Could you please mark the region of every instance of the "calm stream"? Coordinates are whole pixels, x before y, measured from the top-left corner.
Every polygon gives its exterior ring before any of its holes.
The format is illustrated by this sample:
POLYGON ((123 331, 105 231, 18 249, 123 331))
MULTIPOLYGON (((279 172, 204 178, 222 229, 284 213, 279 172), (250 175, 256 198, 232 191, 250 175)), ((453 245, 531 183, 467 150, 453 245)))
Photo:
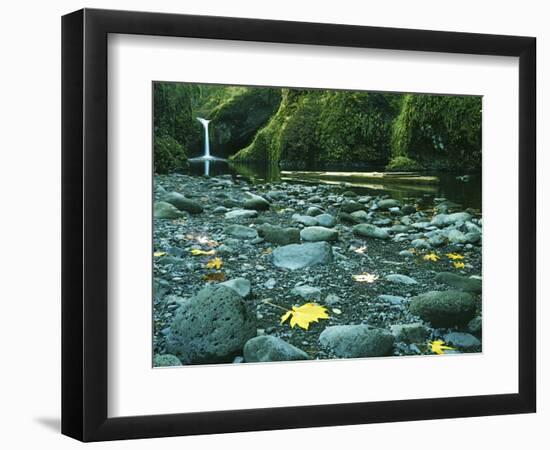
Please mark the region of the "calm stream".
MULTIPOLYGON (((443 197, 466 208, 471 208, 481 211, 481 173, 470 174, 467 182, 456 178, 465 174, 461 173, 439 172, 430 172, 425 175, 436 175, 440 181, 438 185, 432 185, 406 184, 402 185, 371 182, 361 183, 353 183, 352 188, 359 194, 387 194, 399 200, 410 198, 425 198, 428 204, 433 197, 443 197)), ((263 164, 249 164, 228 162, 224 160, 216 160, 212 161, 199 161, 191 163, 188 171, 189 175, 201 176, 206 175, 213 176, 229 174, 241 176, 254 183, 275 182, 282 181, 297 182, 294 180, 286 179, 279 168, 275 165, 263 164)), ((347 168, 343 167, 341 171, 357 171, 356 168, 347 168)), ((338 183, 334 181, 329 182, 319 180, 318 183, 338 183)), ((372 171, 382 170, 374 167, 372 171)))

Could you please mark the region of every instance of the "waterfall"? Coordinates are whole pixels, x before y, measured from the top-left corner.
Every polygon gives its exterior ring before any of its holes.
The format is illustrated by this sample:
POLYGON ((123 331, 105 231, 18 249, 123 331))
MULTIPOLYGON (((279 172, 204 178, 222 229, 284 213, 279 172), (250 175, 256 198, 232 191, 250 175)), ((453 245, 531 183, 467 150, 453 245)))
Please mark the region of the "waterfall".
POLYGON ((197 117, 197 120, 203 125, 204 129, 205 136, 204 149, 204 153, 203 158, 205 159, 209 159, 211 158, 210 153, 209 136, 208 127, 210 120, 205 119, 203 118, 197 117))

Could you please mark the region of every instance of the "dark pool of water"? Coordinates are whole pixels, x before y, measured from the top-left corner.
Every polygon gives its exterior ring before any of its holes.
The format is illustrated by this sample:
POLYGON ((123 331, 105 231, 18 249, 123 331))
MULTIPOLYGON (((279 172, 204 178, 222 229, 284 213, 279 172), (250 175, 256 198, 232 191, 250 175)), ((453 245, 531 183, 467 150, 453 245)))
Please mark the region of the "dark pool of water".
MULTIPOLYGON (((464 173, 437 172, 429 172, 424 175, 436 175, 440 181, 438 185, 405 184, 401 185, 370 182, 362 183, 352 183, 350 189, 355 191, 359 194, 387 194, 399 200, 404 201, 408 199, 423 199, 428 203, 435 197, 443 197, 460 205, 464 208, 472 208, 481 211, 481 202, 482 198, 480 173, 470 173, 468 181, 457 180, 458 175, 463 177, 464 173)), ((297 182, 288 179, 281 175, 281 171, 277 165, 259 164, 230 163, 226 161, 200 161, 202 162, 191 163, 188 171, 190 175, 202 176, 206 175, 213 176, 228 174, 241 176, 253 183, 288 181, 297 182)), ((340 171, 357 171, 357 168, 344 168, 340 171)), ((332 185, 340 182, 331 181, 332 185)), ((373 169, 367 171, 375 171, 381 169, 373 169)))

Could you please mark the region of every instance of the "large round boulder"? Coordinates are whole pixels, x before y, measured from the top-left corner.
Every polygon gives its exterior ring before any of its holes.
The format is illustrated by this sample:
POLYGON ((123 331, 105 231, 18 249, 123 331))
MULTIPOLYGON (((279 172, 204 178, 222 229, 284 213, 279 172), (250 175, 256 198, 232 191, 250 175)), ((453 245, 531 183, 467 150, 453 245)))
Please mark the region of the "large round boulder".
POLYGON ((363 237, 381 239, 387 239, 390 237, 387 231, 374 225, 370 224, 366 224, 362 223, 357 225, 353 227, 353 232, 358 235, 363 237))
POLYGON ((273 336, 259 336, 251 339, 244 345, 244 358, 245 362, 260 362, 281 361, 304 360, 309 359, 309 356, 305 352, 281 339, 273 336))
POLYGON ((373 328, 367 325, 339 325, 327 327, 322 333, 319 338, 320 344, 325 348, 330 350, 337 358, 349 358, 372 357, 391 355, 395 338, 392 333, 382 329, 377 328, 373 328))
POLYGON ((154 218, 161 219, 177 219, 183 217, 183 213, 179 211, 176 207, 169 203, 161 201, 154 203, 154 218))
POLYGON ((203 212, 203 207, 197 202, 188 198, 177 192, 168 192, 164 197, 164 201, 171 204, 181 211, 185 211, 193 214, 197 214, 203 212))
POLYGON ((318 264, 326 264, 332 262, 333 258, 331 246, 326 242, 313 242, 315 243, 293 244, 279 247, 273 251, 273 264, 278 267, 293 270, 309 267, 318 264))
POLYGON ((166 339, 166 345, 167 351, 176 356, 185 364, 197 364, 231 362, 235 356, 241 354, 244 344, 250 339, 256 335, 257 327, 255 314, 236 291, 228 287, 216 285, 206 287, 179 308, 173 321, 166 339))
POLYGON ((431 323, 435 327, 451 327, 468 323, 476 315, 476 300, 472 295, 466 292, 451 290, 449 291, 432 291, 424 293, 412 298, 409 305, 410 312, 424 320, 431 323))

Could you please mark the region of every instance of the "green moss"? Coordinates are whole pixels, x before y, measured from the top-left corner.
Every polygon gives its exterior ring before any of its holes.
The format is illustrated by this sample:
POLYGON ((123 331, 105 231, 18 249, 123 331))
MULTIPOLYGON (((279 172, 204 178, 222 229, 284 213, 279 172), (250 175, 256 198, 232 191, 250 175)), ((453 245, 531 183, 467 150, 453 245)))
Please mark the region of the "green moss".
POLYGON ((481 167, 481 97, 465 96, 445 96, 414 94, 406 94, 403 99, 403 103, 399 114, 393 124, 391 143, 393 157, 408 157, 431 169, 476 169, 481 167))
POLYGON ((278 161, 291 162, 296 166, 306 166, 322 163, 360 162, 367 163, 386 163, 390 152, 389 142, 391 130, 391 120, 395 114, 394 107, 389 101, 395 98, 390 94, 312 90, 296 90, 284 89, 282 101, 277 112, 263 129, 259 131, 252 143, 234 156, 234 160, 247 161, 278 161))
POLYGON ((281 94, 280 89, 260 88, 241 88, 240 92, 234 93, 213 110, 209 118, 213 121, 210 128, 212 151, 218 156, 228 156, 249 145, 260 128, 264 126, 277 110, 281 101, 281 94))
POLYGON ((423 169, 418 163, 411 159, 407 157, 403 156, 397 156, 392 158, 386 167, 386 171, 415 171, 423 169))
POLYGON ((163 136, 159 137, 155 137, 154 148, 154 165, 155 173, 167 173, 185 167, 187 164, 187 155, 185 150, 182 145, 178 143, 175 139, 170 136, 163 136))
POLYGON ((201 125, 194 119, 192 111, 191 102, 194 86, 180 83, 168 83, 160 82, 153 85, 154 104, 154 164, 156 173, 165 173, 182 168, 186 163, 188 149, 197 146, 200 138, 201 125))

